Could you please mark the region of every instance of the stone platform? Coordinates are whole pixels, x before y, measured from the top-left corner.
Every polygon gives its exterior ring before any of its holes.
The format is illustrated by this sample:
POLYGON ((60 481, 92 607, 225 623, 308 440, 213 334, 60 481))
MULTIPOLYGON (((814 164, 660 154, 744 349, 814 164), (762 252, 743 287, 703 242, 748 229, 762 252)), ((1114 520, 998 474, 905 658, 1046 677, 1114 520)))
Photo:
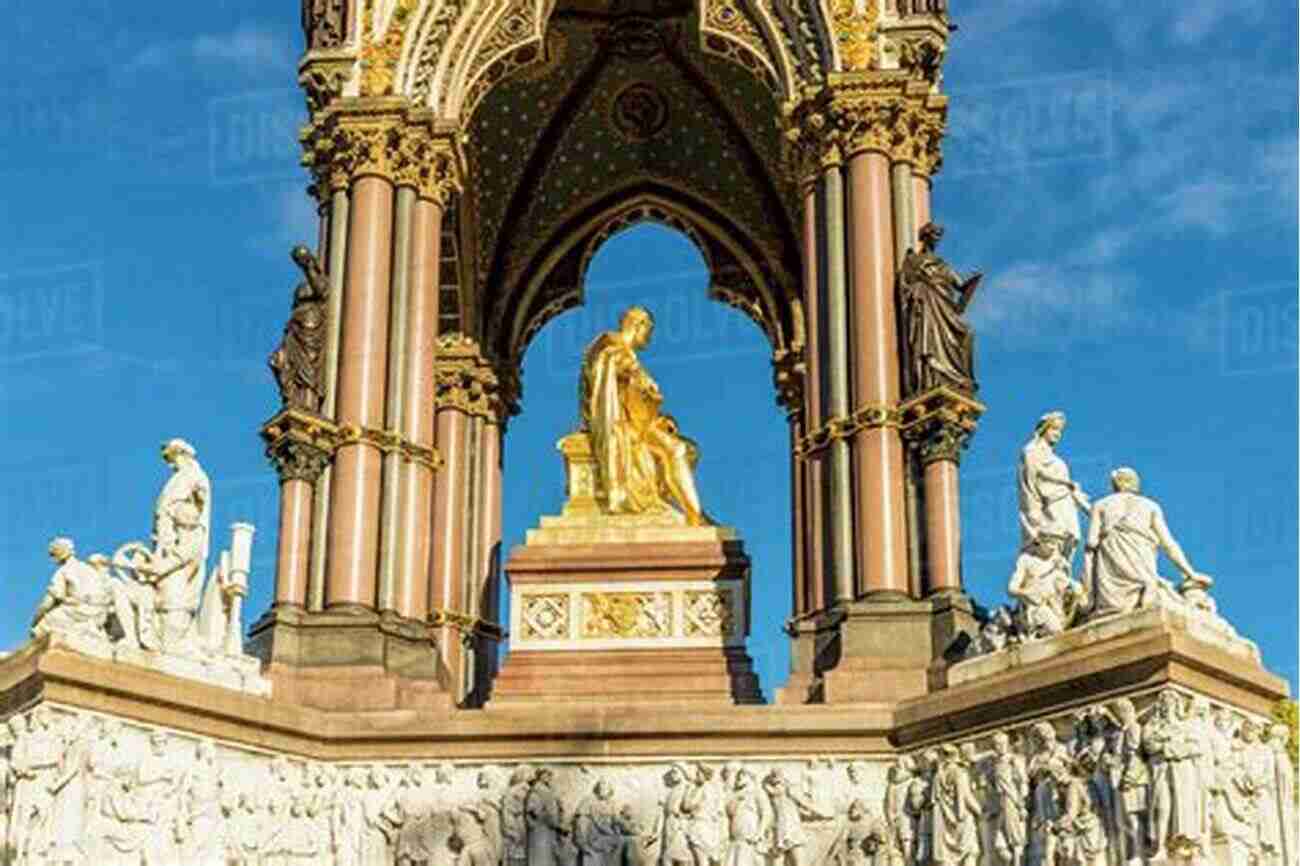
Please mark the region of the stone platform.
POLYGON ((699 701, 723 704, 762 702, 757 680, 745 648, 749 619, 749 560, 733 530, 721 527, 694 527, 615 518, 567 517, 544 518, 540 529, 529 531, 527 544, 515 549, 505 567, 511 583, 510 654, 493 687, 492 703, 592 701, 598 702, 699 701))

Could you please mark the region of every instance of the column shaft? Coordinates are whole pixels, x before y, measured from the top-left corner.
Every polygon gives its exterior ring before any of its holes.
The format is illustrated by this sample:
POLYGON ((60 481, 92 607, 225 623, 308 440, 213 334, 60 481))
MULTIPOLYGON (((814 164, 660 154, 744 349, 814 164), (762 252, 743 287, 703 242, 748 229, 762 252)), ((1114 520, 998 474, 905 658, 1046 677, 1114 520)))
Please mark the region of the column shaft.
POLYGON ((791 515, 792 537, 792 567, 794 578, 792 594, 792 615, 799 616, 812 609, 808 581, 807 510, 805 506, 807 462, 795 456, 804 432, 801 412, 796 411, 791 414, 789 419, 791 450, 791 515))
MULTIPOLYGON (((334 193, 331 200, 327 268, 330 284, 330 295, 328 300, 329 322, 325 348, 323 402, 321 412, 327 418, 335 418, 337 398, 338 364, 342 319, 342 300, 344 291, 349 210, 348 194, 341 190, 334 193)), ((307 597, 308 609, 321 610, 324 606, 330 500, 333 470, 329 464, 315 483, 313 505, 311 544, 311 561, 307 597)))
MULTIPOLYGON (((827 414, 833 418, 845 418, 849 412, 849 324, 845 222, 845 198, 842 169, 838 165, 827 168, 823 176, 824 185, 826 240, 825 286, 828 399, 827 414)), ((836 601, 851 600, 855 594, 851 462, 850 445, 845 439, 834 439, 830 445, 830 494, 829 513, 830 557, 836 601)))
MULTIPOLYGON (((904 507, 906 511, 909 588, 912 595, 919 598, 925 594, 924 577, 926 566, 924 493, 921 468, 914 454, 907 452, 904 457, 905 483, 904 507)), ((905 163, 894 163, 891 168, 895 260, 900 263, 908 250, 916 246, 917 229, 914 194, 915 189, 911 166, 905 163)))
MULTIPOLYGON (((440 251, 442 208, 428 199, 419 199, 413 210, 407 300, 405 373, 402 381, 404 410, 400 431, 405 439, 423 448, 434 447, 434 368, 438 319, 440 251)), ((401 463, 399 474, 399 516, 397 534, 402 541, 396 566, 395 609, 402 616, 422 620, 427 617, 431 534, 429 530, 433 507, 434 469, 415 460, 401 463)))
MULTIPOLYGON (((382 178, 367 176, 356 181, 353 188, 346 291, 344 301, 336 417, 341 425, 377 430, 384 423, 384 408, 393 205, 392 185, 382 178)), ((360 440, 341 446, 335 455, 331 494, 331 508, 325 602, 327 607, 348 606, 375 607, 379 533, 375 515, 379 507, 382 457, 376 445, 360 440)))
MULTIPOLYGON (((886 157, 876 152, 856 154, 849 166, 852 197, 852 244, 851 253, 854 295, 855 397, 858 408, 897 406, 900 394, 900 360, 895 289, 895 267, 889 165, 886 157)), ((858 431, 853 445, 856 473, 856 490, 858 591, 865 594, 886 593, 905 595, 909 592, 905 498, 905 472, 903 444, 897 427, 887 425, 858 431)))
MULTIPOLYGON (((804 194, 803 266, 805 318, 807 327, 805 401, 807 431, 817 430, 825 422, 821 396, 822 380, 821 342, 822 337, 819 271, 819 254, 821 230, 818 215, 818 197, 816 184, 809 184, 804 194)), ((807 547, 807 594, 809 610, 820 610, 827 606, 825 587, 826 574, 824 518, 825 482, 822 454, 818 452, 807 457, 805 471, 807 478, 805 522, 799 527, 807 547)))
MULTIPOLYGON (((404 381, 408 371, 408 320, 409 266, 412 242, 411 221, 416 191, 403 185, 396 190, 393 235, 393 251, 389 313, 388 357, 386 389, 385 430, 401 432, 407 408, 404 381)), ((390 449, 383 456, 381 503, 379 516, 381 531, 377 599, 378 610, 396 611, 396 570, 406 539, 399 531, 399 477, 403 460, 400 454, 390 449)))
MULTIPOLYGON (((465 522, 467 507, 468 480, 467 445, 468 417, 457 408, 440 408, 436 416, 436 443, 444 463, 435 478, 433 519, 431 528, 432 548, 428 606, 433 610, 461 611, 464 603, 462 594, 465 557, 465 522)), ((462 651, 457 630, 446 626, 438 633, 437 642, 452 683, 459 692, 462 651)))
POLYGON ((303 607, 307 600, 312 511, 314 488, 312 482, 297 478, 289 478, 282 481, 278 543, 276 588, 273 606, 288 606, 303 607))
POLYGON ((931 221, 931 180, 924 174, 914 173, 912 190, 913 196, 914 230, 913 243, 919 242, 919 229, 931 221))
POLYGON ((962 587, 960 552, 959 483, 958 463, 947 459, 930 461, 924 470, 926 526, 929 592, 960 592, 962 587))

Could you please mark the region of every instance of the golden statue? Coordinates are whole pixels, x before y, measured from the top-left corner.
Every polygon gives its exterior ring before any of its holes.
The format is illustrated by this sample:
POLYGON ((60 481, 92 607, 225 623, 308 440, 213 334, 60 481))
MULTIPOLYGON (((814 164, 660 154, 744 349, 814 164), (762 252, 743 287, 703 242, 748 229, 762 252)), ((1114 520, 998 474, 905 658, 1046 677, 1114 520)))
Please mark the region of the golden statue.
POLYGON ((622 314, 619 330, 601 334, 585 350, 578 394, 583 431, 588 434, 595 465, 595 495, 608 514, 659 515, 674 513, 674 505, 684 514, 687 525, 702 526, 710 523, 702 510, 694 480, 694 468, 699 456, 696 444, 679 433, 675 419, 661 412, 663 397, 657 384, 641 365, 635 352, 649 344, 654 325, 650 312, 634 305, 622 314))

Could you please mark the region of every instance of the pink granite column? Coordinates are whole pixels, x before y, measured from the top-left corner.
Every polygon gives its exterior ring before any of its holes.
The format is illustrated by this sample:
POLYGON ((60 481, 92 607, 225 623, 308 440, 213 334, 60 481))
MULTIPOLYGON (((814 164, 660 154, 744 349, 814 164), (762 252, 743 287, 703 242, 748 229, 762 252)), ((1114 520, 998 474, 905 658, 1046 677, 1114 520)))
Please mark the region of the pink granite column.
MULTIPOLYGON (((465 526, 468 508, 468 416, 458 407, 442 405, 436 411, 436 441, 443 464, 435 478, 431 535, 431 562, 427 604, 431 612, 442 611, 461 612, 464 604, 463 591, 466 554, 465 526)), ((457 629, 444 627, 437 633, 437 640, 455 697, 460 698, 463 650, 457 629)))
MULTIPOLYGON (((819 285, 819 235, 816 184, 809 183, 804 192, 803 256, 804 305, 807 335, 806 388, 806 428, 808 432, 817 430, 823 422, 821 391, 822 378, 820 344, 821 337, 819 285)), ((825 490, 824 451, 805 457, 808 491, 806 518, 802 528, 807 547, 809 611, 823 610, 827 605, 824 516, 825 490)))
MULTIPOLYGON (((405 372, 402 378, 404 411, 401 432, 404 439, 422 449, 434 448, 434 368, 438 322, 440 247, 443 209, 435 202, 422 198, 417 200, 413 208, 407 296, 405 356, 402 360, 405 372)), ((409 459, 401 464, 398 475, 398 517, 397 536, 402 539, 394 580, 395 610, 399 615, 423 621, 429 613, 430 525, 432 521, 435 473, 432 466, 409 459)))
POLYGON ((960 527, 958 465, 954 459, 933 459, 926 463, 924 470, 924 483, 928 564, 928 593, 962 592, 960 552, 960 527))
POLYGON ((277 562, 277 576, 273 606, 306 607, 310 557, 311 523, 314 493, 314 482, 301 477, 285 477, 281 484, 281 494, 277 562))
MULTIPOLYGON (((393 205, 393 185, 382 177, 364 176, 353 185, 346 283, 343 301, 337 415, 340 427, 373 431, 382 429, 384 421, 393 205)), ((382 456, 378 445, 363 440, 345 443, 334 455, 325 598, 327 608, 374 608, 379 540, 378 510, 380 501, 382 456)))
MULTIPOLYGON (((875 151, 854 155, 849 166, 852 209, 852 244, 849 254, 853 277, 854 396, 857 410, 892 412, 899 402, 901 371, 895 290, 895 267, 889 160, 875 151)), ((856 555, 859 592, 866 595, 906 597, 909 593, 903 444, 898 428, 881 416, 880 423, 857 432, 853 450, 856 473, 856 555)))
POLYGON ((806 493, 807 462, 799 457, 797 453, 803 434, 802 409, 791 412, 789 419, 791 451, 791 487, 792 565, 794 576, 792 606, 792 615, 798 617, 812 609, 809 590, 807 557, 808 553, 805 499, 806 493))
MULTIPOLYGON (((490 622, 500 622, 498 609, 501 560, 502 495, 501 427, 491 418, 482 418, 478 424, 478 482, 479 492, 478 515, 478 549, 475 592, 472 607, 468 612, 490 622)), ((496 652, 492 641, 480 635, 476 637, 473 678, 467 687, 481 699, 485 699, 496 669, 496 652)))
POLYGON ((913 241, 919 245, 919 230, 931 220, 931 181, 928 176, 914 171, 913 176, 913 207, 915 215, 915 224, 914 228, 918 235, 913 241))

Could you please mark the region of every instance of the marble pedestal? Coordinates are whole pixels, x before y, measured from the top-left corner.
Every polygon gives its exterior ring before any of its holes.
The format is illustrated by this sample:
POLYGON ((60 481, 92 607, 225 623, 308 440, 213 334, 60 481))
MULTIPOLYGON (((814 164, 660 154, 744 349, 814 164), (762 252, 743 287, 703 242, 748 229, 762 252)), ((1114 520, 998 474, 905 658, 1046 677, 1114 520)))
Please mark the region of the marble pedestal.
POLYGON ((536 702, 670 703, 679 701, 725 704, 761 703, 762 697, 745 647, 749 618, 749 560, 734 532, 728 528, 646 524, 645 518, 568 517, 543 518, 541 529, 530 531, 527 544, 515 549, 505 567, 511 584, 510 653, 493 687, 491 705, 536 702))

